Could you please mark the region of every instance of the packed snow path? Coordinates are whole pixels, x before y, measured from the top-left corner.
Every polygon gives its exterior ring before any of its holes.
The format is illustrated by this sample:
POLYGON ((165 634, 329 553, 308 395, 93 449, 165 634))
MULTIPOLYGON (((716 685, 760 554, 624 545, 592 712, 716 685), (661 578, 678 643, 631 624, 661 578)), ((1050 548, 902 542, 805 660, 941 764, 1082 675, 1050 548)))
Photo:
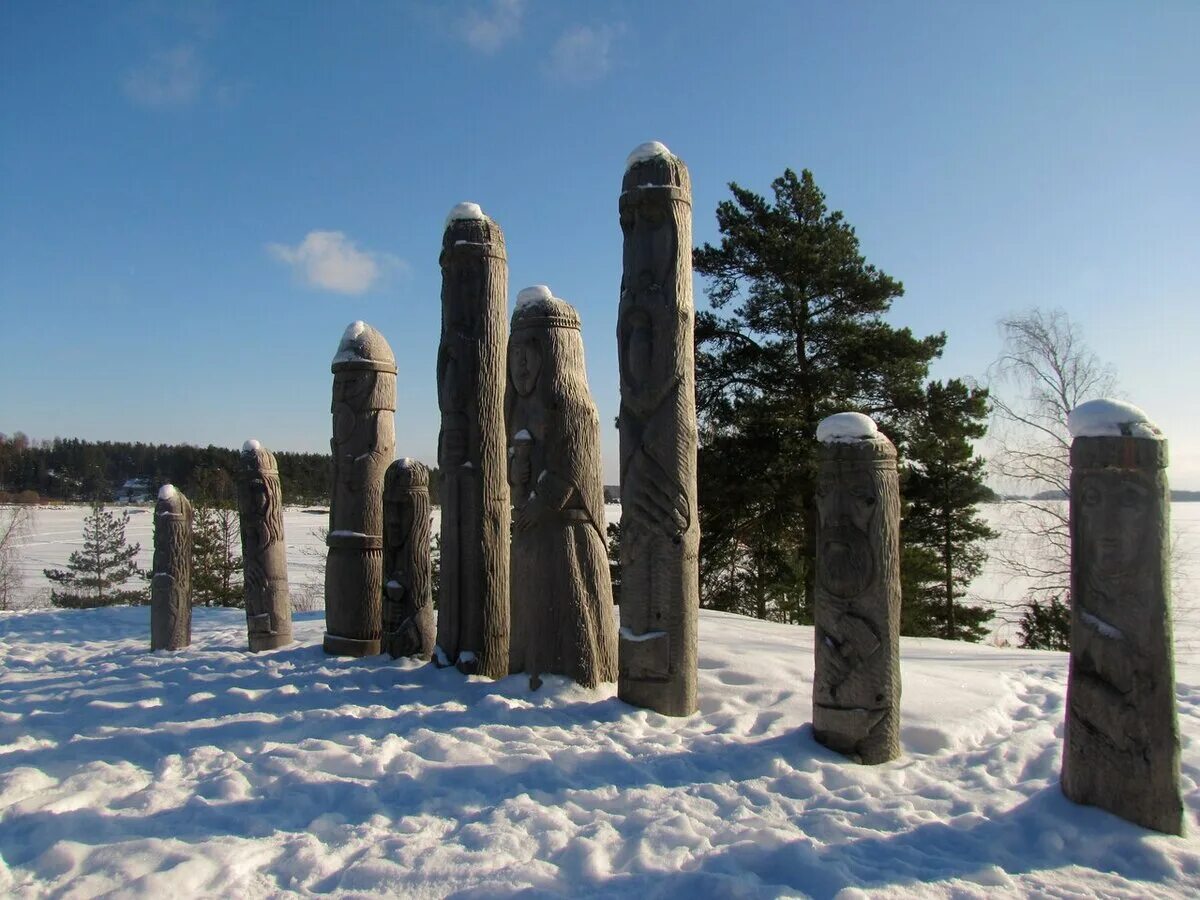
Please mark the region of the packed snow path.
MULTIPOLYGON (((841 897, 1010 895, 1167 897, 1200 894, 1200 838, 1163 837, 1063 799, 1058 787, 1066 655, 903 638, 904 758, 875 768, 853 765, 813 742, 810 727, 812 631, 708 612, 701 616, 701 711, 688 719, 669 719, 553 678, 535 693, 519 675, 494 683, 407 661, 330 659, 321 651, 321 614, 299 615, 295 646, 254 656, 246 652, 242 612, 196 609, 193 646, 177 653, 148 653, 148 608, 0 613, 0 893, 15 896, 261 896, 314 894, 491 897, 523 892, 523 896, 841 897)), ((1191 832, 1200 831, 1200 669, 1184 665, 1179 671, 1184 793, 1191 832)))

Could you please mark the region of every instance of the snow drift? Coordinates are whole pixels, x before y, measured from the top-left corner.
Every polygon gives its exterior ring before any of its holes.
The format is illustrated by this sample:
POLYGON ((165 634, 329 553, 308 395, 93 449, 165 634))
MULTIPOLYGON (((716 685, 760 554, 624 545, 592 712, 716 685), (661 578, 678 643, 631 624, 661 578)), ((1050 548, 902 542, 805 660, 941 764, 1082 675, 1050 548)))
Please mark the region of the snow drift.
MULTIPOLYGON (((522 675, 492 683, 409 661, 335 659, 321 652, 321 614, 298 615, 293 647, 254 655, 244 652, 244 615, 237 611, 196 609, 193 647, 177 653, 148 653, 148 608, 0 613, 0 893, 16 896, 73 895, 262 897, 283 894, 522 896, 861 897, 870 895, 983 897, 1001 893, 1162 897, 1200 893, 1200 839, 1163 837, 1064 799, 1058 787, 1066 656, 903 638, 903 758, 874 768, 854 765, 816 744, 810 733, 812 630, 708 612, 701 615, 700 713, 674 720, 619 702, 610 686, 591 692, 554 677, 533 693, 522 675)), ((1178 671, 1184 794, 1193 833, 1200 801, 1200 670, 1187 664, 1178 671)))

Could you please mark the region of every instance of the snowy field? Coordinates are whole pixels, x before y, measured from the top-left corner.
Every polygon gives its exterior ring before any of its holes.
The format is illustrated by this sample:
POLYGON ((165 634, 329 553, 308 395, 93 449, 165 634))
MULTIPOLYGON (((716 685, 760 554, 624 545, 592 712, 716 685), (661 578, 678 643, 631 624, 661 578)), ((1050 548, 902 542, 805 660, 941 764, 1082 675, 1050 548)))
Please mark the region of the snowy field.
MULTIPOLYGON (((518 675, 494 683, 408 661, 332 659, 321 652, 322 613, 298 615, 295 646, 268 653, 246 654, 242 611, 197 609, 191 649, 176 653, 148 653, 149 610, 144 607, 78 611, 36 610, 0 614, 0 896, 257 897, 291 895, 458 897, 658 896, 715 897, 1180 897, 1200 894, 1200 661, 1182 652, 1177 677, 1189 838, 1163 837, 1064 799, 1058 789, 1066 655, 903 638, 903 758, 877 768, 854 765, 814 743, 811 733, 812 630, 702 612, 700 713, 680 721, 617 702, 612 686, 591 692, 551 677, 537 693, 518 675)), ((42 510, 24 551, 28 570, 62 564, 79 535, 82 510, 42 510)), ((292 509, 287 516, 290 573, 297 589, 317 579, 324 517, 292 509)), ((129 536, 149 546, 149 516, 134 516, 129 536)))
MULTIPOLYGON (((20 595, 22 604, 49 606, 50 583, 42 575, 43 568, 65 568, 69 553, 81 548, 82 522, 89 509, 83 505, 36 509, 33 531, 20 541, 19 564, 24 575, 20 595)), ((1172 525, 1175 538, 1175 590, 1173 598, 1177 653, 1180 658, 1200 664, 1200 503, 1176 503, 1172 505, 1172 525)), ((285 510, 285 531, 288 542, 289 579, 295 601, 303 608, 315 610, 323 608, 322 583, 325 546, 319 530, 328 525, 327 512, 290 507, 285 510)), ((970 589, 970 600, 996 609, 997 616, 991 623, 993 644, 1018 644, 1018 624, 1028 582, 1007 572, 994 554, 970 589)), ((1036 554, 1039 548, 1028 538, 1015 533, 1010 525, 1016 507, 1012 504, 988 504, 981 507, 985 518, 1000 533, 994 545, 1020 548, 1021 553, 1036 554)), ((131 516, 126 538, 142 545, 139 564, 148 569, 152 553, 152 526, 150 507, 128 507, 131 516)), ((610 521, 619 521, 621 506, 612 504, 605 509, 610 521)), ((436 534, 439 511, 434 509, 436 534)))
MULTIPOLYGON (((178 653, 147 653, 148 608, 0 613, 0 893, 10 896, 258 897, 288 894, 496 897, 612 896, 779 897, 1195 896, 1200 890, 1200 838, 1169 839, 1064 800, 1057 786, 1064 701, 1064 655, 903 639, 903 759, 877 767, 854 766, 814 743, 810 728, 812 630, 714 613, 701 614, 700 714, 678 721, 626 706, 608 688, 590 692, 553 678, 536 694, 519 675, 493 683, 410 662, 332 660, 320 650, 321 614, 301 615, 296 646, 258 655, 244 653, 244 617, 236 610, 196 610, 193 647, 178 653)), ((1187 664, 1178 671, 1185 800, 1192 832, 1200 826, 1200 670, 1187 664)))
MULTIPOLYGON (((1006 571, 998 558, 998 551, 1005 550, 1018 557, 1036 558, 1041 549, 1034 538, 1014 530, 1012 524, 1017 512, 1016 503, 985 504, 981 507, 984 517, 1000 535, 991 543, 992 553, 981 574, 970 588, 971 599, 996 610, 996 617, 990 624, 993 642, 1018 645, 1021 608, 1029 582, 1006 571)), ((1172 606, 1177 656, 1200 665, 1200 526, 1200 502, 1178 502, 1171 505, 1173 548, 1172 606)))

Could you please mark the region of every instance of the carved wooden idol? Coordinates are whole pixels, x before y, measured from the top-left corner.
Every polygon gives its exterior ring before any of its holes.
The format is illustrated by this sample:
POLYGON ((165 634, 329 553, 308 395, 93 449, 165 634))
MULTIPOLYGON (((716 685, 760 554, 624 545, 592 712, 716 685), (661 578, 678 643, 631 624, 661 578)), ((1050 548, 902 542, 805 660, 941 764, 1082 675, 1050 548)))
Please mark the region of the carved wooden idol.
POLYGON ((445 226, 440 261, 442 272, 442 328, 437 371, 441 427, 438 452, 441 477, 441 561, 435 661, 440 665, 456 665, 461 671, 497 678, 507 675, 509 640, 509 498, 505 472, 505 442, 503 412, 505 373, 507 266, 502 230, 474 204, 464 203, 453 208, 445 226))
POLYGON ((380 653, 381 620, 383 520, 382 501, 383 475, 395 452, 396 363, 391 348, 379 332, 359 320, 347 328, 332 363, 333 383, 332 491, 325 585, 326 632, 324 639, 325 653, 358 657, 380 653))
POLYGON ((520 292, 508 349, 508 382, 504 406, 510 445, 508 477, 513 499, 512 584, 513 631, 510 670, 529 673, 531 686, 537 689, 544 674, 563 674, 588 687, 617 678, 616 629, 606 546, 598 415, 587 385, 579 318, 575 309, 540 286, 520 292))
POLYGON ((292 643, 292 620, 287 578, 286 545, 284 534, 282 489, 274 454, 252 439, 243 446, 237 480, 249 649, 255 651, 274 649, 292 643))
POLYGON ((151 585, 151 650, 177 650, 189 647, 191 640, 191 581, 193 508, 187 498, 172 485, 167 484, 160 489, 154 512, 154 546, 151 585))
POLYGON ((685 164, 659 143, 641 145, 630 156, 618 205, 623 236, 623 268, 617 329, 621 392, 619 421, 622 511, 619 698, 667 715, 686 716, 697 709, 698 544, 699 529, 696 511, 697 430, 694 393, 691 200, 690 177, 685 164))
POLYGON ((1074 802, 1098 806, 1139 825, 1175 835, 1184 833, 1184 812, 1180 789, 1180 737, 1177 720, 1170 599, 1168 448, 1160 433, 1135 406, 1117 401, 1099 400, 1080 405, 1068 419, 1074 437, 1070 451, 1071 599, 1070 665, 1062 776, 1063 793, 1074 802))
POLYGON ((868 417, 855 413, 841 413, 823 420, 817 431, 820 447, 817 498, 815 622, 815 670, 813 688, 813 734, 819 742, 861 763, 878 764, 899 756, 900 705, 899 628, 901 605, 899 555, 900 504, 895 448, 868 417))
POLYGON ((431 560, 431 516, 427 469, 419 462, 405 458, 394 461, 387 470, 384 483, 383 564, 383 623, 382 650, 395 658, 407 656, 430 660, 435 642, 435 623, 432 597, 431 560))

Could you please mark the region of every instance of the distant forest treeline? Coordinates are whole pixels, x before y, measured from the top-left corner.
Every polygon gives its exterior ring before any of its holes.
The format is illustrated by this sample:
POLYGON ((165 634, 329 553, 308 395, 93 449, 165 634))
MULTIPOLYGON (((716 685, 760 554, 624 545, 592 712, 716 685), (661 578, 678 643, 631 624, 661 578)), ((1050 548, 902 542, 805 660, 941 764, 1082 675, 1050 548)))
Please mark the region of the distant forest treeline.
MULTIPOLYGON (((19 432, 11 436, 0 434, 0 491, 13 495, 34 491, 42 500, 113 500, 128 479, 147 478, 151 497, 164 482, 174 484, 191 497, 210 500, 232 500, 239 451, 222 447, 118 442, 91 442, 73 438, 32 441, 19 432)), ((328 454, 276 451, 285 502, 295 504, 328 504, 330 494, 331 460, 328 454)), ((431 478, 431 499, 437 503, 437 478, 431 478)))

